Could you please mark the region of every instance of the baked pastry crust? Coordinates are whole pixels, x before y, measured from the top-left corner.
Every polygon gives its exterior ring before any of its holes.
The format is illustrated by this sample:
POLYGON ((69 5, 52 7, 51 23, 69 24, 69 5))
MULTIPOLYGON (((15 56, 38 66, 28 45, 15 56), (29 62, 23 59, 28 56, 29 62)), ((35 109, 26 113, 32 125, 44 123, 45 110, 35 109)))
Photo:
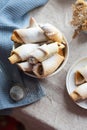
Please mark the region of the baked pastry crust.
POLYGON ((34 64, 33 71, 35 74, 35 76, 36 74, 38 78, 45 77, 51 74, 61 65, 64 60, 64 57, 59 55, 60 54, 56 53, 50 57, 42 62, 35 65, 34 64))
POLYGON ((85 66, 76 71, 75 76, 75 84, 77 85, 84 84, 82 83, 87 82, 87 66, 85 66))
POLYGON ((64 37, 61 31, 59 30, 54 26, 48 23, 46 24, 38 24, 34 18, 31 18, 30 21, 30 25, 26 28, 18 29, 14 30, 12 34, 11 39, 12 40, 17 43, 17 47, 11 51, 11 56, 8 58, 11 64, 15 64, 16 63, 20 69, 26 73, 26 72, 31 74, 31 73, 35 76, 39 78, 42 78, 47 76, 51 74, 57 70, 63 62, 65 60, 66 46, 66 42, 64 37))
POLYGON ((83 100, 87 98, 87 83, 83 83, 85 84, 82 84, 75 88, 75 89, 70 95, 71 97, 74 101, 83 100))

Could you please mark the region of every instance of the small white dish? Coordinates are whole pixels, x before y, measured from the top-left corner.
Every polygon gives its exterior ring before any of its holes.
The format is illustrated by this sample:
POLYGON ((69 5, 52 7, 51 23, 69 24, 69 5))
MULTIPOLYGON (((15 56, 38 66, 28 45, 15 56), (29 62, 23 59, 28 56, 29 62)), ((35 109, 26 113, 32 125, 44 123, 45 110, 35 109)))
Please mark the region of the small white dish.
MULTIPOLYGON (((87 57, 83 57, 85 58, 82 58, 78 60, 72 65, 67 74, 66 81, 66 86, 69 96, 71 92, 72 93, 75 89, 77 86, 75 84, 74 76, 76 71, 81 68, 85 66, 86 64, 87 66, 87 57)), ((75 103, 82 108, 87 109, 87 99, 82 101, 76 102, 75 103)))

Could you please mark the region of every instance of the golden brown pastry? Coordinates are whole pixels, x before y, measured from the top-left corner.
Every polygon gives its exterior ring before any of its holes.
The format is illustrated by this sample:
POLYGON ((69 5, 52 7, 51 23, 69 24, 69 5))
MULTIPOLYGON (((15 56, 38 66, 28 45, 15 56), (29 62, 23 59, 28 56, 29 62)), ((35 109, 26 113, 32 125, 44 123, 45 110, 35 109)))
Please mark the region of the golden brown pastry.
POLYGON ((53 73, 62 63, 64 59, 64 57, 59 55, 60 54, 56 53, 50 57, 42 62, 35 65, 34 64, 33 71, 34 73, 38 78, 45 77, 53 73))
MULTIPOLYGON (((11 39, 12 40, 17 43, 23 44, 24 42, 20 35, 17 33, 18 32, 14 30, 12 34, 11 39)), ((25 28, 25 29, 33 27, 38 27, 38 25, 36 21, 32 16, 30 19, 30 23, 29 27, 25 28)), ((17 28, 17 30, 18 30, 18 29, 17 28)))
POLYGON ((39 63, 37 62, 41 62, 45 60, 54 54, 59 52, 60 54, 60 50, 62 50, 61 46, 60 45, 59 47, 57 42, 49 44, 48 45, 46 44, 44 44, 36 49, 36 50, 31 53, 29 57, 29 63, 34 64, 39 63))
POLYGON ((50 24, 45 24, 41 25, 37 24, 36 20, 33 18, 31 18, 30 21, 30 26, 27 28, 18 29, 14 30, 12 34, 11 39, 12 40, 17 43, 22 43, 20 44, 27 43, 32 43, 30 42, 34 43, 41 42, 46 42, 50 40, 55 41, 53 42, 58 42, 63 43, 61 42, 65 43, 64 37, 62 33, 57 28, 50 24))
POLYGON ((83 100, 87 98, 87 83, 83 83, 85 84, 81 84, 80 86, 76 87, 74 91, 70 94, 71 97, 74 101, 83 100))
POLYGON ((26 72, 31 72, 32 71, 32 67, 33 67, 31 63, 30 65, 28 61, 24 61, 26 62, 17 63, 18 67, 23 71, 26 72))
POLYGON ((37 44, 26 44, 22 45, 18 47, 11 52, 11 56, 8 58, 11 63, 13 64, 18 62, 27 60, 31 52, 35 50, 39 45, 37 44))
POLYGON ((29 25, 27 28, 15 29, 12 34, 11 39, 15 43, 16 43, 15 49, 12 50, 11 54, 12 55, 8 58, 11 64, 15 64, 16 63, 17 65, 22 71, 30 73, 32 72, 32 74, 33 74, 39 78, 45 77, 51 74, 57 70, 57 69, 62 63, 65 59, 66 43, 65 39, 63 35, 59 29, 58 29, 54 26, 50 24, 38 24, 34 18, 32 17, 30 20, 29 25))
POLYGON ((46 24, 40 25, 41 29, 43 30, 45 35, 51 40, 55 42, 60 42, 60 43, 64 42, 65 43, 63 35, 60 31, 60 30, 55 27, 52 25, 48 23, 46 24))
POLYGON ((22 43, 23 40, 23 43, 34 43, 47 41, 48 39, 44 34, 43 30, 39 27, 33 27, 31 28, 18 29, 14 30, 12 35, 11 40, 14 40, 12 41, 19 43, 17 42, 22 43), (21 42, 20 40, 21 38, 21 42))
POLYGON ((75 76, 75 84, 78 85, 79 85, 87 81, 87 66, 85 66, 76 71, 75 76))

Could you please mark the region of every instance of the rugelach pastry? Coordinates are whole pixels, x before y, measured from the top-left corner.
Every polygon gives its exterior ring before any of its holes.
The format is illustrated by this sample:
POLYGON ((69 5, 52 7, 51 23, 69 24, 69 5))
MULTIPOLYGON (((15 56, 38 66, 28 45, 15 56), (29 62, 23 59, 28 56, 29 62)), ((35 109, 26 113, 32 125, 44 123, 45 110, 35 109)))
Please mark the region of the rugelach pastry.
POLYGON ((31 22, 30 27, 21 29, 17 29, 13 31, 11 38, 11 40, 12 40, 17 43, 23 44, 24 43, 29 43, 33 42, 31 43, 43 42, 51 40, 55 42, 60 42, 60 43, 64 42, 65 43, 64 37, 62 33, 61 33, 59 29, 58 29, 52 25, 48 23, 46 24, 44 24, 38 25, 34 19, 31 19, 31 22))
POLYGON ((85 84, 82 84, 75 88, 75 89, 70 95, 71 98, 75 101, 77 101, 87 99, 87 83, 83 83, 85 84))
POLYGON ((25 62, 17 63, 17 64, 20 69, 24 72, 29 72, 27 73, 32 72, 32 68, 33 68, 32 64, 31 64, 27 61, 23 61, 25 62))
POLYGON ((12 49, 11 56, 7 59, 9 59, 9 61, 13 64, 18 62, 27 60, 31 52, 35 50, 39 45, 37 44, 25 44, 23 45, 22 45, 13 50, 12 49))
POLYGON ((77 85, 84 84, 82 83, 87 82, 87 66, 85 66, 76 71, 75 76, 75 84, 77 85))
POLYGON ((38 78, 45 77, 51 74, 61 65, 64 60, 64 57, 59 55, 60 54, 56 53, 50 57, 42 62, 37 64, 33 66, 33 71, 34 73, 38 78))
POLYGON ((46 44, 44 44, 36 49, 36 50, 31 53, 29 57, 29 63, 34 64, 39 63, 37 62, 41 62, 47 59, 54 54, 59 52, 60 54, 60 49, 62 49, 60 45, 59 47, 57 42, 49 44, 48 45, 46 44))
POLYGON ((24 72, 28 74, 32 74, 37 77, 40 78, 46 77, 47 76, 55 72, 61 65, 64 62, 66 54, 66 41, 61 31, 54 26, 48 23, 46 24, 38 24, 34 18, 31 18, 30 20, 30 24, 28 27, 19 29, 15 29, 12 34, 11 39, 15 44, 14 44, 15 46, 13 50, 12 50, 10 55, 9 58, 8 58, 11 64, 17 64, 18 67, 24 72))

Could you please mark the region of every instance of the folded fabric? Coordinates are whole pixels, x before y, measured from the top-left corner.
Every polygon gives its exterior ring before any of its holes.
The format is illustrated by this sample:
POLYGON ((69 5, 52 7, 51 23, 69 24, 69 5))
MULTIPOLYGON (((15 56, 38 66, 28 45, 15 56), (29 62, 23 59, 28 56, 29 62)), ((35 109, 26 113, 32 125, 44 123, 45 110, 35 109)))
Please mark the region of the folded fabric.
POLYGON ((41 85, 40 85, 38 80, 33 78, 29 77, 19 70, 16 65, 11 65, 8 60, 9 54, 10 56, 10 52, 12 49, 13 43, 11 40, 11 35, 13 30, 17 28, 22 28, 20 27, 27 26, 29 23, 29 11, 30 11, 35 8, 43 5, 48 1, 46 0, 37 0, 39 1, 33 0, 0 0, 0 110, 6 109, 8 108, 12 108, 20 106, 23 106, 34 102, 38 100, 43 96, 44 96, 44 93, 42 89, 41 85), (10 98, 9 93, 10 88, 15 84, 16 83, 22 84, 26 91, 26 95, 24 99, 20 100, 19 102, 15 102, 10 98))

